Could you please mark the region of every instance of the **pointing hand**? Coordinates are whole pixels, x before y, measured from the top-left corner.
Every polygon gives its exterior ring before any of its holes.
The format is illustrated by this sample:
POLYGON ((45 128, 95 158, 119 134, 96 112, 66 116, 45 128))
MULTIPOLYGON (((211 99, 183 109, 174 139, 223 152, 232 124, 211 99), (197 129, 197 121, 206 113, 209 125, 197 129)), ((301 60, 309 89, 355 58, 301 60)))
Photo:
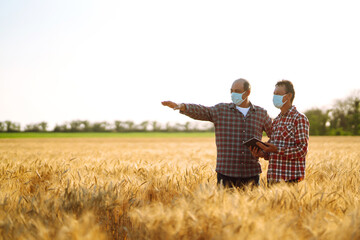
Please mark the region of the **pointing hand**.
POLYGON ((169 107, 173 109, 178 107, 178 104, 171 101, 162 101, 162 105, 169 107))

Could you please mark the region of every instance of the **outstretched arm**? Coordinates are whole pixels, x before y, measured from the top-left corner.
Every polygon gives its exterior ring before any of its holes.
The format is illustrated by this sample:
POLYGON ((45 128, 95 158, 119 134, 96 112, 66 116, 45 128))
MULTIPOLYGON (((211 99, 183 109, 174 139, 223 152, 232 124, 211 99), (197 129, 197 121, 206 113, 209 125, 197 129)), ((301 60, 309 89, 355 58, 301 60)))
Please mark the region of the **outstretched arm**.
POLYGON ((185 103, 178 104, 171 101, 164 101, 163 100, 162 105, 169 107, 175 110, 180 110, 180 113, 197 120, 208 121, 214 122, 216 118, 217 111, 216 106, 214 107, 206 107, 201 105, 193 104, 183 104, 185 103))

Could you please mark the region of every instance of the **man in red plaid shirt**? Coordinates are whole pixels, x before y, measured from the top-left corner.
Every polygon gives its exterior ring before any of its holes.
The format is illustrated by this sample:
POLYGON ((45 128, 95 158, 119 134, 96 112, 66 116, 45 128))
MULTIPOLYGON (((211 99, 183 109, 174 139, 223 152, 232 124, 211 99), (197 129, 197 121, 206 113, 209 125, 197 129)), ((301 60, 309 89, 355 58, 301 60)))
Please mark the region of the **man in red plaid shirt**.
POLYGON ((305 178, 305 157, 308 151, 309 129, 309 121, 305 115, 297 111, 296 107, 292 105, 295 95, 293 84, 287 80, 283 80, 276 83, 273 99, 274 106, 281 109, 280 114, 273 120, 272 127, 272 134, 269 142, 265 145, 260 143, 256 143, 264 152, 254 149, 250 149, 255 157, 263 157, 269 160, 268 172, 267 174, 268 182, 271 183, 283 181, 288 182, 298 182, 305 178))
POLYGON ((222 183, 223 185, 231 187, 233 185, 237 187, 243 187, 245 184, 254 183, 259 186, 259 176, 261 172, 261 168, 258 157, 253 156, 248 148, 242 143, 253 137, 261 138, 264 130, 269 137, 271 134, 271 119, 266 110, 251 103, 248 98, 251 91, 250 83, 244 79, 238 79, 232 84, 231 91, 232 99, 233 103, 221 103, 211 107, 207 107, 195 104, 179 104, 169 101, 162 102, 163 105, 174 109, 180 109, 180 113, 184 114, 194 119, 213 122, 215 127, 215 131, 217 151, 217 159, 216 168, 218 184, 222 183))

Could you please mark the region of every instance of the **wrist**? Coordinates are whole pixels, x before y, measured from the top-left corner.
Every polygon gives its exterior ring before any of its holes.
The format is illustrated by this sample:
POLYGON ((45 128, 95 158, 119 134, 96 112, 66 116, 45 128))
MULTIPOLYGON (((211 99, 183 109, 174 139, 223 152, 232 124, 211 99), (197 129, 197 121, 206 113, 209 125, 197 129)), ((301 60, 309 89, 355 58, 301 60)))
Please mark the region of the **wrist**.
POLYGON ((180 105, 179 103, 179 107, 180 111, 185 111, 186 109, 186 108, 185 104, 181 103, 180 105))
POLYGON ((184 110, 186 109, 185 104, 181 103, 182 104, 176 104, 178 105, 173 108, 175 110, 185 111, 184 110))

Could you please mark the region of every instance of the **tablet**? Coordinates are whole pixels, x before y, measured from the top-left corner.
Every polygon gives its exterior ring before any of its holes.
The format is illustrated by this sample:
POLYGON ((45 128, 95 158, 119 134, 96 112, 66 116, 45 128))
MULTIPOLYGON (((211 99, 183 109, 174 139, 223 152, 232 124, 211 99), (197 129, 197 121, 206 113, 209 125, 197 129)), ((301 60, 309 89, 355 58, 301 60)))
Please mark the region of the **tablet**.
POLYGON ((268 145, 257 138, 253 137, 243 143, 243 145, 247 146, 248 147, 253 147, 261 149, 257 146, 257 144, 255 143, 260 142, 265 145, 268 145))

